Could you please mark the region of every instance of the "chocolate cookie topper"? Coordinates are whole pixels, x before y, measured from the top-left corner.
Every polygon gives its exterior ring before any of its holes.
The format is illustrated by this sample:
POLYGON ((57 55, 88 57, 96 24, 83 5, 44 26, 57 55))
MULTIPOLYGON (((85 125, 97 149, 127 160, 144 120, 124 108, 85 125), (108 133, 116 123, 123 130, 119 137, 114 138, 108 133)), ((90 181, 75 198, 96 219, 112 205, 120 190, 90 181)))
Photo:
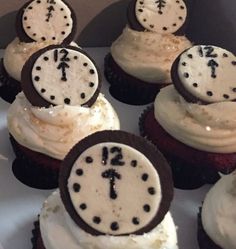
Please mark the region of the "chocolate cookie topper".
POLYGON ((26 96, 33 106, 44 107, 48 107, 51 105, 65 105, 63 104, 72 105, 91 106, 96 100, 100 90, 101 84, 99 72, 93 60, 82 50, 76 47, 69 46, 65 47, 57 45, 51 45, 33 54, 23 67, 22 72, 22 89, 26 96))
POLYGON ((32 41, 43 42, 41 41, 54 42, 60 44, 69 44, 73 39, 75 35, 76 31, 76 17, 72 9, 68 4, 61 0, 31 0, 24 5, 19 11, 17 15, 16 22, 16 30, 17 34, 21 41, 26 42, 34 42, 32 41))
POLYGON ((222 48, 210 45, 197 45, 185 51, 177 58, 172 67, 171 74, 173 83, 180 94, 189 102, 206 104, 225 101, 236 101, 236 58, 234 54, 222 48))
POLYGON ((80 142, 72 149, 63 162, 59 179, 59 184, 62 200, 68 212, 77 225, 87 232, 94 235, 104 235, 102 234, 117 235, 142 234, 151 230, 160 223, 168 211, 173 195, 173 189, 171 173, 168 165, 162 155, 157 151, 155 147, 142 138, 135 136, 123 131, 102 131, 89 136, 80 142))
POLYGON ((128 10, 128 21, 131 28, 140 31, 148 30, 149 31, 166 34, 170 33, 174 33, 180 35, 184 33, 184 28, 187 18, 188 12, 186 4, 183 0, 132 0, 129 5, 128 10))

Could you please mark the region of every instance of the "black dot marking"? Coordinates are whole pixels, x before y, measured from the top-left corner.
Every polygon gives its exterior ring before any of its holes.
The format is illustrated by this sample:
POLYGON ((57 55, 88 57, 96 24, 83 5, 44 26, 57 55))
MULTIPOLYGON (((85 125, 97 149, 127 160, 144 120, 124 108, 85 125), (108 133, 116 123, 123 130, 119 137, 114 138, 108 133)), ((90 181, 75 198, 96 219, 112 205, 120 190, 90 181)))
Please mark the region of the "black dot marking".
POLYGON ((235 92, 236 92, 236 88, 233 88, 232 91, 235 92))
POLYGON ((94 74, 96 72, 92 69, 90 69, 90 72, 89 70, 90 74, 94 74))
POLYGON ((211 91, 207 91, 207 95, 209 96, 213 96, 213 93, 211 91))
POLYGON ((236 61, 232 61, 232 65, 236 66, 234 65, 236 65, 236 61))
POLYGON ((78 58, 78 56, 74 56, 74 60, 77 60, 78 58))
POLYGON ((185 62, 183 62, 182 65, 185 66, 188 64, 185 62))
POLYGON ((146 212, 150 212, 151 208, 150 209, 150 205, 146 204, 143 206, 143 210, 146 212))
POLYGON ((31 6, 29 6, 28 9, 32 10, 34 8, 31 6))
POLYGON ((101 218, 97 216, 95 216, 93 217, 93 221, 95 224, 99 224, 101 222, 101 218))
POLYGON ((67 19, 67 16, 64 16, 64 19, 67 19))
POLYGON ((64 9, 62 8, 59 10, 64 11, 64 9))
POLYGON ((41 69, 40 65, 39 67, 38 65, 36 68, 37 71, 40 71, 41 69))
POLYGON ((87 205, 84 203, 83 202, 80 206, 80 209, 83 210, 87 209, 87 205))
POLYGON ((158 11, 158 12, 161 16, 163 13, 162 11, 158 11))
POLYGON ((137 161, 136 160, 132 160, 131 162, 131 166, 134 167, 138 166, 137 165, 137 161))
POLYGON ((178 18, 179 20, 183 20, 183 17, 179 16, 178 18))
POLYGON ((85 93, 81 93, 81 95, 80 95, 82 99, 85 99, 85 93))
POLYGON ((165 31, 167 31, 167 27, 165 27, 161 28, 165 31))
POLYGON ((42 88, 41 91, 41 93, 45 93, 46 91, 46 90, 42 88))
POLYGON ((42 2, 39 0, 37 2, 38 4, 42 2))
POLYGON ((217 76, 215 75, 210 76, 213 78, 217 78, 217 76))
POLYGON ((111 230, 116 231, 119 229, 119 226, 117 222, 112 222, 110 226, 111 230))
POLYGON ((139 225, 140 223, 140 222, 139 218, 135 217, 133 217, 132 222, 134 225, 139 225))
POLYGON ((150 25, 149 24, 150 28, 154 28, 154 25, 150 25))
POLYGON ((66 26, 70 26, 69 22, 68 24, 67 22, 66 26))
POLYGON ((39 76, 35 76, 34 79, 35 81, 39 81, 40 79, 40 77, 39 76))
POLYGON ((88 157, 85 158, 86 163, 90 164, 93 163, 93 158, 88 156, 88 157))
POLYGON ((45 37, 41 37, 42 41, 46 41, 46 38, 45 37))
POLYGON ((52 37, 52 40, 56 40, 56 37, 52 37))
POLYGON ((229 56, 225 53, 223 53, 223 57, 227 57, 229 56))
POLYGON ((31 29, 31 26, 27 26, 27 29, 31 29))
POLYGON ((187 78, 189 78, 189 74, 188 73, 184 73, 184 77, 187 78))
POLYGON ((25 22, 27 19, 27 17, 24 17, 25 22))
POLYGON ((193 57, 193 55, 191 54, 186 55, 188 56, 188 58, 192 59, 193 57))
POLYGON ((142 180, 145 181, 147 181, 149 176, 147 175, 149 174, 144 173, 142 176, 142 180))
POLYGON ((197 83, 193 83, 193 87, 197 88, 198 86, 198 84, 197 83))
POLYGON ((36 36, 36 33, 33 33, 33 36, 36 36))
POLYGON ((180 6, 180 9, 184 9, 184 6, 180 6))
POLYGON ((63 35, 65 35, 65 32, 63 31, 60 33, 63 35))
POLYGON ((84 63, 83 66, 86 67, 88 66, 88 63, 84 63))
POLYGON ((148 189, 148 193, 151 195, 155 195, 156 193, 156 191, 154 187, 149 187, 148 189))
POLYGON ((178 24, 174 23, 171 25, 175 27, 175 26, 178 24))
POLYGON ((55 96, 51 95, 53 96, 50 96, 51 101, 52 100, 55 100, 55 96))
POLYGON ((94 87, 95 84, 92 82, 90 82, 89 85, 89 87, 92 87, 90 88, 94 87))
POLYGON ((229 95, 225 94, 222 96, 226 99, 229 99, 229 95))
POLYGON ((176 3, 180 3, 181 2, 177 0, 176 3))
POLYGON ((143 12, 143 9, 138 9, 139 12, 143 12))
POLYGON ((69 98, 65 98, 64 101, 64 103, 69 105, 71 101, 69 98))
POLYGON ((142 20, 145 22, 148 20, 144 19, 142 20))
POLYGON ((74 182, 73 187, 74 192, 78 193, 79 192, 81 187, 80 184, 76 183, 75 184, 74 182))
POLYGON ((83 174, 83 170, 82 169, 78 169, 77 168, 76 173, 78 176, 82 176, 83 174))
POLYGON ((144 2, 141 1, 139 2, 142 6, 144 2))

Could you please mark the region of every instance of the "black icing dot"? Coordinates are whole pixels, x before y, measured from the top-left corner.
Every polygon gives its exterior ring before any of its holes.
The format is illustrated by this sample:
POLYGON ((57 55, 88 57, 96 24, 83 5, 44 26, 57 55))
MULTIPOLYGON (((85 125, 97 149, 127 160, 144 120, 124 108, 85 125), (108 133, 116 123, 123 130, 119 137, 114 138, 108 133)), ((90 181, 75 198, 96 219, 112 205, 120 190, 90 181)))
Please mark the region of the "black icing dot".
POLYGON ((35 81, 39 81, 40 79, 40 77, 39 76, 35 76, 34 79, 35 81))
POLYGON ((211 75, 212 78, 217 78, 217 76, 215 75, 211 75))
POLYGON ((38 65, 36 68, 37 71, 40 71, 41 69, 40 65, 39 67, 38 65))
POLYGON ((36 33, 33 33, 33 36, 36 36, 36 33))
POLYGON ((150 28, 154 28, 154 25, 150 25, 149 24, 150 28))
POLYGON ((78 58, 78 56, 74 56, 74 60, 77 60, 78 58))
POLYGON ((92 82, 90 82, 89 85, 89 87, 92 87, 90 88, 94 87, 95 84, 92 82))
POLYGON ((193 87, 197 88, 198 86, 198 84, 197 83, 193 83, 193 87))
POLYGON ((27 26, 27 29, 31 29, 31 26, 27 26))
POLYGON ((65 35, 65 32, 63 31, 60 33, 63 35, 65 35))
POLYGON ((64 11, 64 8, 59 9, 62 11, 64 11))
POLYGON ((88 66, 88 63, 84 63, 83 66, 86 67, 88 66))
POLYGON ((139 12, 143 12, 143 9, 138 9, 139 12))
POLYGON ((64 103, 69 105, 71 101, 69 98, 65 98, 64 101, 64 103))
POLYGON ((156 191, 154 187, 149 187, 148 189, 148 193, 151 195, 155 195, 156 191))
POLYGON ((179 16, 178 18, 179 20, 183 20, 183 17, 179 16))
POLYGON ((158 12, 161 16, 163 13, 162 11, 158 11, 158 12))
POLYGON ((56 37, 52 37, 52 40, 56 40, 56 37))
POLYGON ((97 216, 95 216, 93 217, 93 221, 95 224, 99 224, 101 222, 101 218, 97 216))
POLYGON ((187 54, 188 58, 191 58, 192 60, 193 56, 192 54, 188 54, 188 56, 187 54))
POLYGON ((45 37, 41 37, 42 41, 46 41, 46 38, 45 37))
POLYGON ((82 210, 85 210, 87 207, 88 206, 84 203, 83 202, 80 206, 81 211, 82 210))
POLYGON ((90 74, 94 74, 96 72, 92 69, 90 69, 90 72, 89 70, 90 74))
POLYGON ((185 62, 183 62, 182 65, 185 66, 188 64, 185 62))
POLYGON ((37 3, 42 3, 40 2, 42 1, 38 0, 37 3))
POLYGON ((80 95, 82 99, 85 99, 85 93, 81 93, 81 95, 80 95))
POLYGON ((68 24, 67 22, 66 26, 70 26, 69 22, 68 24))
POLYGON ((187 78, 189 78, 189 74, 188 73, 184 73, 184 77, 187 78))
POLYGON ((139 2, 142 6, 144 2, 141 1, 139 2))
POLYGON ((111 230, 116 231, 119 229, 119 224, 116 222, 112 222, 110 226, 111 230))
POLYGON ((225 53, 223 53, 223 57, 227 57, 229 56, 225 53))
POLYGON ((46 91, 43 87, 41 90, 41 93, 45 93, 46 91))
POLYGON ((83 170, 82 169, 78 169, 77 168, 76 173, 78 176, 82 176, 83 174, 83 170))
POLYGON ((181 3, 179 2, 181 1, 177 0, 176 3, 181 3))
POLYGON ((73 187, 74 192, 78 192, 77 193, 79 192, 81 187, 80 184, 76 183, 75 184, 74 182, 73 187))
POLYGON ((236 88, 233 88, 232 91, 235 92, 236 92, 236 88))
POLYGON ((232 61, 232 65, 236 65, 236 61, 232 61))
POLYGON ((145 181, 147 181, 149 176, 147 175, 149 174, 144 173, 142 176, 142 180, 145 181))
POLYGON ((92 157, 89 156, 85 158, 86 163, 91 164, 93 161, 92 157))
POLYGON ((34 8, 31 6, 29 6, 28 9, 32 10, 34 8))
POLYGON ((150 209, 150 205, 146 204, 143 206, 143 210, 146 212, 150 212, 151 208, 150 209))
POLYGON ((25 22, 27 19, 27 17, 24 17, 25 22))
POLYGON ((167 27, 165 27, 161 28, 165 31, 167 31, 167 27))
POLYGON ((184 5, 183 7, 181 4, 180 9, 184 9, 184 5))
POLYGON ((229 95, 225 94, 222 96, 226 99, 229 99, 229 95))
POLYGON ((139 225, 140 221, 138 217, 133 217, 132 222, 134 225, 139 225))
POLYGON ((148 20, 144 19, 142 20, 145 22, 148 20))
POLYGON ((211 91, 207 91, 207 95, 209 96, 213 96, 213 93, 211 91))
POLYGON ((51 95, 53 96, 50 96, 51 101, 52 100, 55 100, 55 96, 51 95))
POLYGON ((64 16, 64 19, 67 19, 67 16, 64 16))
POLYGON ((134 167, 138 166, 137 165, 137 160, 132 160, 131 162, 131 166, 134 167))
POLYGON ((174 23, 171 25, 175 27, 175 26, 178 24, 174 23))

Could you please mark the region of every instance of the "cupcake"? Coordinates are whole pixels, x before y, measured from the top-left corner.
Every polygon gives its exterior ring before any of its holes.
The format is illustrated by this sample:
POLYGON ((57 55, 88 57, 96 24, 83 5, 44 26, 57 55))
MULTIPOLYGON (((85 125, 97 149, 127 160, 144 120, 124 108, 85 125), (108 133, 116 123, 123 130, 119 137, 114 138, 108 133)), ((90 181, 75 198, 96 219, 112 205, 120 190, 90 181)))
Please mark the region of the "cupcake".
POLYGON ((154 106, 145 110, 140 119, 140 130, 142 135, 153 142, 168 159, 173 171, 175 186, 182 188, 193 188, 198 187, 206 183, 213 183, 219 178, 218 171, 225 173, 231 173, 236 167, 236 139, 235 141, 236 129, 235 117, 236 109, 236 89, 235 74, 236 60, 235 55, 228 51, 219 47, 207 45, 198 45, 191 48, 182 53, 175 61, 172 68, 172 79, 174 84, 166 87, 162 89, 155 99, 154 106))
POLYGON ((235 237, 236 226, 235 222, 236 216, 235 208, 236 204, 236 173, 235 171, 229 175, 224 176, 213 186, 206 196, 199 214, 198 219, 198 241, 200 249, 236 249, 236 235, 235 237))
POLYGON ((102 131, 88 136, 74 147, 66 157, 62 164, 59 180, 59 190, 55 192, 47 199, 42 208, 39 218, 39 223, 35 223, 32 240, 34 249, 67 248, 80 249, 93 248, 102 249, 121 248, 174 249, 178 249, 176 232, 176 228, 169 210, 170 204, 173 197, 173 187, 170 168, 163 157, 156 148, 144 139, 122 131, 102 131))
POLYGON ((24 5, 18 12, 16 19, 16 29, 17 37, 6 47, 4 56, 0 63, 0 96, 6 101, 11 103, 14 101, 15 97, 21 90, 21 72, 25 63, 30 56, 37 51, 52 44, 70 44, 74 38, 76 31, 76 18, 74 12, 68 4, 61 0, 55 0, 51 1, 43 0, 31 0, 24 5))
POLYGON ((76 47, 52 45, 35 53, 26 63, 22 71, 22 86, 23 92, 18 94, 15 100, 10 107, 8 113, 8 127, 10 135, 10 139, 16 156, 13 166, 13 171, 18 179, 30 186, 37 188, 54 188, 58 186, 58 175, 61 162, 75 143, 92 133, 102 130, 113 129, 119 129, 119 120, 115 111, 111 105, 100 92, 101 82, 99 71, 92 59, 82 50, 76 47))
POLYGON ((105 75, 110 85, 110 91, 113 97, 125 103, 137 105, 147 104, 153 102, 157 93, 161 88, 171 83, 170 72, 171 66, 173 62, 180 53, 191 46, 191 42, 184 36, 185 29, 189 18, 189 6, 182 0, 179 1, 171 0, 151 2, 147 0, 142 1, 132 0, 128 7, 128 25, 124 28, 123 32, 111 46, 110 52, 105 59, 105 75))

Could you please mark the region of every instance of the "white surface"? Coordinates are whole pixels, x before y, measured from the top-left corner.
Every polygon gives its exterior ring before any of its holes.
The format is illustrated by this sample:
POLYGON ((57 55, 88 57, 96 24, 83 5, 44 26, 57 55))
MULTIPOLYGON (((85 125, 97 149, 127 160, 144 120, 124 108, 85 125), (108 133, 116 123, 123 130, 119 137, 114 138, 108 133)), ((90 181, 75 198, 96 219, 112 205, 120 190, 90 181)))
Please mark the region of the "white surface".
MULTIPOLYGON (((8 133, 6 125, 6 112, 9 105, 0 99, 0 154, 9 160, 0 159, 0 241, 5 249, 31 249, 31 231, 33 227, 33 223, 36 219, 43 202, 52 191, 43 191, 30 188, 19 182, 14 176, 11 170, 11 166, 14 155, 9 142, 8 133)), ((175 190, 175 195, 171 209, 175 222, 178 228, 179 249, 198 249, 197 241, 196 237, 197 233, 197 216, 198 208, 203 200, 209 186, 205 186, 197 190, 185 191, 179 190, 175 190)), ((104 78, 102 91, 114 106, 119 116, 121 123, 121 129, 129 131, 138 134, 138 120, 140 115, 146 106, 132 106, 118 102, 110 96, 108 89, 108 84, 104 78)), ((103 58, 107 51, 105 48, 94 49, 86 49, 95 60, 103 72, 103 58)))

